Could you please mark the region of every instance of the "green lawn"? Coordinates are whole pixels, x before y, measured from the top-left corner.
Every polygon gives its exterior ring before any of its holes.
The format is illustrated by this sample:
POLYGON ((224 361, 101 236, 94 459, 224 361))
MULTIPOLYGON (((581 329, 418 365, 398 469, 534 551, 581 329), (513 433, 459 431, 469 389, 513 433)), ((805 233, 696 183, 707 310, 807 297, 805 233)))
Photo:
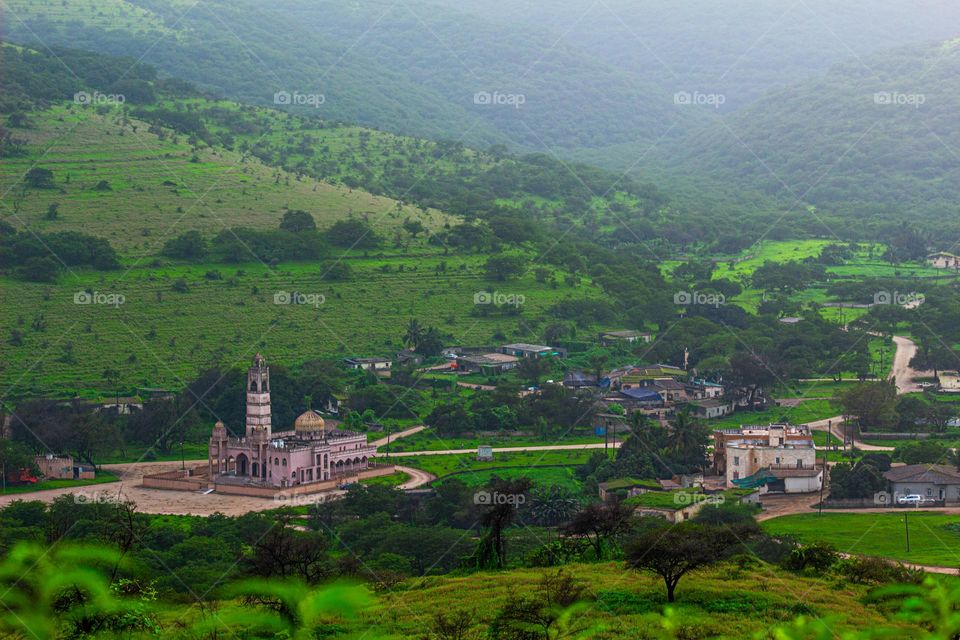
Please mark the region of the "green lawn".
POLYGON ((21 494, 27 494, 45 490, 71 488, 89 486, 110 483, 118 481, 118 477, 114 474, 108 471, 98 471, 95 479, 89 480, 67 479, 56 479, 42 480, 34 484, 16 485, 7 485, 5 490, 0 489, 0 495, 21 494))
POLYGON ((408 474, 401 471, 398 471, 388 475, 359 480, 361 484, 373 486, 397 486, 406 482, 409 478, 408 474))
POLYGON ((884 513, 835 513, 791 515, 763 522, 764 529, 771 533, 780 535, 791 534, 806 542, 819 540, 832 543, 840 552, 885 557, 902 561, 939 566, 960 567, 960 516, 912 510, 905 514, 900 512, 884 513), (905 517, 909 524, 910 552, 906 551, 906 530, 905 517))
MULTIPOLYGON (((535 486, 542 489, 556 486, 561 487, 579 496, 583 488, 582 482, 574 475, 574 467, 551 467, 545 468, 539 467, 519 468, 481 471, 470 471, 447 477, 446 479, 455 478, 463 482, 470 487, 476 487, 484 485, 494 476, 504 479, 527 478, 531 480, 535 486)), ((437 483, 445 481, 441 480, 437 483)))
POLYGON ((476 454, 414 456, 405 458, 390 458, 390 463, 421 469, 440 477, 455 473, 461 473, 460 479, 467 481, 467 477, 477 472, 494 469, 509 468, 529 469, 535 467, 559 465, 576 466, 584 463, 598 450, 565 450, 561 451, 552 451, 495 453, 493 461, 476 461, 476 454))
POLYGON ((581 432, 560 438, 550 438, 544 439, 533 436, 506 436, 483 438, 465 438, 440 436, 433 429, 428 429, 392 442, 389 446, 380 447, 379 452, 386 452, 435 451, 453 449, 476 449, 480 444, 496 447, 544 446, 553 444, 568 445, 602 443, 604 438, 581 432))
POLYGON ((708 421, 708 426, 715 429, 733 428, 748 424, 757 424, 761 425, 779 422, 785 420, 792 424, 801 424, 831 417, 837 414, 837 409, 827 400, 809 400, 802 402, 798 407, 775 407, 762 411, 739 411, 729 416, 708 421))

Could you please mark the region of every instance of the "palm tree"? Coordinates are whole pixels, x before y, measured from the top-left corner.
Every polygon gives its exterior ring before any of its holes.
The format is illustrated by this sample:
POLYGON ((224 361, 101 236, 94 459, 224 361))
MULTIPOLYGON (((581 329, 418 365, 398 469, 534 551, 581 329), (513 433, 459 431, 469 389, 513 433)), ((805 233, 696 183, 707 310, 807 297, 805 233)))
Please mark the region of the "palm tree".
POLYGON ((680 411, 671 423, 667 443, 669 449, 681 460, 702 464, 706 442, 706 432, 702 424, 690 415, 689 411, 680 411))
POLYGON ((415 351, 422 341, 425 333, 424 330, 420 325, 417 319, 413 318, 409 321, 404 337, 404 343, 415 351))

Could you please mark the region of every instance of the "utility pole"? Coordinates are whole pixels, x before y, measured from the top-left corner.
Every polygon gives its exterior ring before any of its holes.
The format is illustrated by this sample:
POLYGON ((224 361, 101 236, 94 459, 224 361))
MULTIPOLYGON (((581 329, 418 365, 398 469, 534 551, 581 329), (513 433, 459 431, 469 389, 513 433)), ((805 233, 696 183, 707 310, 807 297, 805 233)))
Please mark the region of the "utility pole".
POLYGON ((908 554, 910 551, 909 524, 908 523, 908 512, 904 510, 904 517, 906 537, 906 550, 908 554))

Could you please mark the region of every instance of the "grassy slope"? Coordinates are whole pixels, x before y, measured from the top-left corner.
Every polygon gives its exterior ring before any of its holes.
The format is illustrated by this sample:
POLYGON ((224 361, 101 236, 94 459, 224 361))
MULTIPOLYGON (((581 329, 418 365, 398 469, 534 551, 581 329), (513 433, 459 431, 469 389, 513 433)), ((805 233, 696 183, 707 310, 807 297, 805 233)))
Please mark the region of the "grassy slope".
POLYGON ((351 282, 322 282, 320 264, 300 263, 270 267, 254 260, 244 265, 159 266, 151 258, 166 238, 193 227, 211 235, 232 224, 275 229, 286 206, 309 210, 322 226, 352 214, 367 215, 380 233, 389 237, 406 217, 418 218, 434 230, 452 218, 435 211, 398 207, 395 201, 286 174, 224 150, 201 152, 200 162, 191 162, 192 151, 184 141, 160 140, 141 123, 121 123, 115 114, 100 116, 89 109, 61 110, 32 115, 33 129, 16 131, 31 139, 30 155, 0 165, 0 189, 5 190, 36 161, 53 170, 59 190, 28 192, 18 217, 39 231, 80 230, 108 238, 122 252, 124 267, 116 272, 71 271, 55 285, 35 284, 0 277, 0 303, 17 311, 0 317, 0 383, 12 395, 56 393, 90 395, 108 390, 100 375, 105 367, 117 368, 127 385, 179 387, 202 367, 218 362, 232 364, 245 361, 258 349, 270 354, 272 362, 291 364, 318 356, 389 354, 398 347, 404 324, 413 316, 448 333, 452 342, 489 343, 497 330, 512 338, 535 338, 520 333, 518 316, 473 317, 474 294, 483 290, 508 290, 525 295, 523 318, 535 318, 563 297, 596 297, 600 292, 588 283, 576 289, 537 283, 532 273, 507 285, 487 281, 481 267, 487 256, 442 255, 444 250, 406 236, 406 253, 391 246, 369 258, 356 251, 343 256, 355 273, 351 282), (73 304, 74 294, 85 289, 126 296, 120 308, 73 304), (273 305, 274 293, 282 291, 324 295, 321 307, 273 305), (48 204, 58 201, 61 213, 56 221, 43 220, 48 204), (15 348, 5 340, 14 329, 24 332, 24 345, 15 348), (187 293, 172 292, 172 282, 182 278, 190 285, 187 293), (108 180, 111 191, 92 191, 98 180, 108 180), (209 270, 219 270, 224 280, 205 279, 209 270), (31 327, 41 317, 46 329, 31 327), (442 262, 448 267, 444 274, 435 271, 442 262), (183 188, 163 185, 169 179, 183 188))
POLYGON ((946 527, 960 525, 960 517, 932 512, 912 511, 908 514, 911 551, 906 551, 906 527, 903 513, 825 513, 821 516, 814 514, 791 515, 763 522, 764 528, 771 533, 793 535, 805 541, 823 540, 834 544, 840 552, 880 556, 921 564, 955 567, 960 565, 960 530, 946 527))
MULTIPOLYGON (((58 189, 28 191, 17 216, 37 232, 78 230, 107 238, 118 250, 132 260, 158 251, 166 240, 192 228, 211 236, 232 225, 273 230, 287 208, 308 210, 321 228, 351 214, 368 217, 384 235, 391 236, 407 216, 434 230, 455 219, 435 211, 423 212, 411 206, 398 207, 394 200, 276 170, 239 153, 220 148, 194 151, 184 135, 159 138, 142 122, 124 119, 117 110, 100 115, 92 108, 60 107, 31 115, 31 128, 14 130, 16 136, 27 141, 30 153, 22 157, 5 159, 0 168, 0 193, 5 193, 34 165, 53 170, 58 189), (50 203, 60 203, 58 220, 48 222, 44 216, 50 203), (94 191, 94 186, 103 179, 109 182, 112 191, 94 191)), ((21 226, 8 209, 3 212, 11 224, 21 226)), ((14 199, 15 190, 6 199, 14 199)))
MULTIPOLYGON (((679 584, 676 605, 677 621, 683 628, 676 637, 703 638, 710 637, 745 638, 793 617, 804 610, 826 620, 834 633, 882 624, 887 618, 874 607, 862 603, 866 588, 849 585, 834 585, 821 580, 800 577, 765 565, 741 572, 724 565, 689 576, 679 584)), ((544 572, 543 568, 455 577, 412 579, 381 598, 381 608, 363 618, 352 628, 392 638, 419 637, 429 628, 435 611, 475 610, 481 622, 489 622, 509 598, 534 592, 544 572)), ((597 638, 625 638, 661 637, 664 601, 662 579, 651 575, 626 572, 620 563, 572 565, 567 570, 585 583, 598 600, 580 615, 578 622, 603 625, 605 629, 597 638)))

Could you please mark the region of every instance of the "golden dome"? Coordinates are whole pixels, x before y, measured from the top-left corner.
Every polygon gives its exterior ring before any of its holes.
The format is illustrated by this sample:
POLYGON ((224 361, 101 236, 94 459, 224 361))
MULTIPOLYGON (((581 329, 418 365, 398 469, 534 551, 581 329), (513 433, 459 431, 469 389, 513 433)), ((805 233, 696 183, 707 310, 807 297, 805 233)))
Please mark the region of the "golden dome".
POLYGON ((321 416, 311 409, 302 414, 295 420, 294 427, 295 431, 300 432, 322 431, 325 427, 325 422, 321 416))

